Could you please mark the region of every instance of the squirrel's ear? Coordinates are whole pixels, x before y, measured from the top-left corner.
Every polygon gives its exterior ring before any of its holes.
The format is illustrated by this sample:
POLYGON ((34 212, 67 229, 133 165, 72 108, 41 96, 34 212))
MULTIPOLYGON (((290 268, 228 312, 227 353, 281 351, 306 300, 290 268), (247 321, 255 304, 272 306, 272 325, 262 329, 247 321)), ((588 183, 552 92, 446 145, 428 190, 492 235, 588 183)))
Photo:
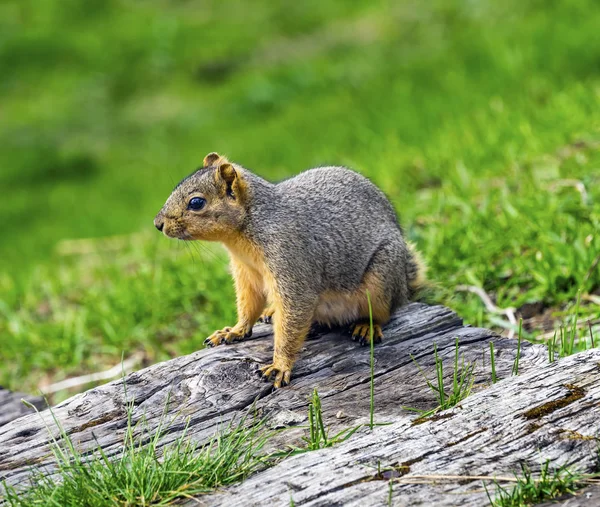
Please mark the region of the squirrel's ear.
POLYGON ((244 198, 246 188, 246 184, 242 176, 233 166, 230 162, 222 158, 216 162, 217 166, 215 173, 215 177, 217 184, 224 185, 227 196, 236 200, 243 200, 244 198))
POLYGON ((226 162, 218 167, 217 171, 220 178, 227 184, 228 188, 232 186, 237 177, 237 173, 234 167, 230 163, 226 162))
POLYGON ((242 197, 244 186, 240 179, 238 174, 234 167, 228 162, 224 162, 219 164, 216 172, 217 180, 222 181, 225 185, 227 196, 237 200, 242 197))
POLYGON ((211 152, 204 158, 203 163, 203 167, 209 167, 215 165, 215 162, 221 158, 221 156, 215 152, 211 152))

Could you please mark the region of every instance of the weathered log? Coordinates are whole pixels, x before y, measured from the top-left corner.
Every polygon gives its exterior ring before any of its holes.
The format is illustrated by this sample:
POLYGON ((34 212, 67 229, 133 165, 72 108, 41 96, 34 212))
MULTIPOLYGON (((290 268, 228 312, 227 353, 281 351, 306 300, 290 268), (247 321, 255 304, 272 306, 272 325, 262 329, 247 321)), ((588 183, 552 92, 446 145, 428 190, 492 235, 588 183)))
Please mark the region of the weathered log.
MULTIPOLYGON (((307 342, 296 366, 291 386, 275 391, 255 374, 259 365, 267 363, 272 355, 271 326, 257 325, 252 338, 235 345, 206 349, 153 366, 127 376, 124 381, 115 381, 73 397, 53 408, 54 414, 80 450, 90 450, 100 444, 109 457, 121 449, 126 423, 126 402, 134 400, 133 422, 145 417, 147 428, 151 431, 163 421, 167 403, 167 420, 177 416, 162 444, 178 438, 189 419, 188 436, 202 444, 225 422, 242 417, 253 406, 269 417, 272 425, 294 426, 285 432, 279 432, 271 446, 281 448, 289 444, 298 444, 305 431, 301 425, 306 421, 308 400, 314 388, 322 397, 324 419, 333 432, 367 422, 369 417, 369 348, 359 346, 342 333, 332 332, 307 342)), ((436 406, 435 395, 426 385, 411 357, 415 359, 432 379, 434 369, 433 342, 444 361, 446 377, 449 384, 456 337, 460 340, 460 354, 467 361, 476 362, 476 392, 490 385, 489 341, 494 341, 497 374, 501 378, 509 378, 516 352, 516 340, 503 339, 488 330, 462 326, 462 321, 448 308, 414 303, 398 311, 384 329, 385 342, 375 348, 375 416, 377 422, 393 422, 402 433, 397 435, 396 446, 408 433, 412 442, 421 434, 420 444, 431 450, 440 439, 430 437, 436 431, 444 431, 444 421, 411 427, 415 415, 402 407, 430 408, 436 406)), ((57 436, 58 432, 48 411, 19 418, 0 428, 0 478, 12 485, 26 488, 32 467, 43 467, 52 471, 51 440, 47 427, 57 436)), ((524 343, 521 352, 520 373, 536 369, 547 362, 545 348, 524 343)), ((357 456, 366 442, 384 442, 392 430, 381 427, 372 434, 364 432, 343 448, 348 451, 355 444, 357 456)), ((290 501, 285 481, 279 481, 279 487, 271 490, 272 497, 282 494, 290 501)), ((330 469, 314 484, 333 483, 330 469)), ((400 463, 423 454, 416 446, 411 454, 399 458, 400 463)), ((525 404, 535 405, 540 399, 533 390, 525 404)), ((248 482, 248 495, 257 483, 262 474, 248 482)), ((458 430, 447 434, 456 443, 461 437, 458 430)), ((452 463, 452 451, 444 455, 449 468, 452 463)), ((498 397, 502 396, 502 387, 489 391, 498 397)), ((564 391, 560 384, 553 386, 558 394, 564 391)), ((322 459, 323 453, 316 453, 313 459, 322 459)), ((382 458, 390 451, 381 447, 382 458)), ((329 491, 326 484, 321 486, 325 495, 329 491)), ((363 486, 357 485, 356 495, 363 486)))
MULTIPOLYGON (((201 505, 230 505, 237 499, 243 499, 245 505, 287 505, 293 497, 294 505, 311 506, 343 505, 347 506, 382 505, 406 506, 419 505, 453 506, 458 505, 479 506, 488 503, 482 479, 474 476, 512 477, 524 462, 535 472, 548 459, 555 466, 567 465, 583 473, 597 471, 600 422, 598 407, 600 402, 600 350, 591 350, 564 359, 551 365, 530 370, 524 375, 507 379, 469 397, 453 409, 444 412, 441 416, 417 425, 410 417, 401 416, 391 425, 371 430, 364 428, 350 439, 332 448, 291 457, 235 486, 203 498, 201 505), (391 502, 389 489, 393 476, 391 502)), ((570 500, 568 505, 600 505, 597 489, 591 489, 570 500)), ((488 479, 489 493, 494 494, 495 488, 488 479)))
POLYGON ((15 419, 32 412, 32 409, 26 406, 21 400, 25 400, 39 409, 43 408, 45 405, 43 397, 27 395, 20 393, 15 393, 1 387, 0 388, 0 427, 15 419))

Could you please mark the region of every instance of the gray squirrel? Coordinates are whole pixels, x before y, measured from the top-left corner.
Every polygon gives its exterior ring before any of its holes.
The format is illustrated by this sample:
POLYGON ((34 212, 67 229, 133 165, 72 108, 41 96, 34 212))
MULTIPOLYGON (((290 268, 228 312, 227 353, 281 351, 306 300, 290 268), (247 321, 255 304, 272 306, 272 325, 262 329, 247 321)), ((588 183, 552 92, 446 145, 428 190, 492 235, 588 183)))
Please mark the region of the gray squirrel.
POLYGON ((375 344, 384 337, 381 328, 389 319, 394 310, 408 303, 415 293, 425 282, 425 267, 418 252, 404 238, 393 207, 383 192, 366 178, 344 167, 317 167, 275 185, 214 152, 205 157, 203 166, 178 184, 154 220, 155 227, 167 236, 184 240, 220 241, 229 252, 237 299, 238 323, 215 332, 204 342, 209 346, 235 342, 251 336, 253 324, 260 318, 274 325, 274 362, 259 369, 263 377, 273 381, 275 389, 289 384, 294 363, 312 324, 335 326, 350 326, 352 337, 362 345, 369 344, 371 334, 367 290, 370 296, 375 344))

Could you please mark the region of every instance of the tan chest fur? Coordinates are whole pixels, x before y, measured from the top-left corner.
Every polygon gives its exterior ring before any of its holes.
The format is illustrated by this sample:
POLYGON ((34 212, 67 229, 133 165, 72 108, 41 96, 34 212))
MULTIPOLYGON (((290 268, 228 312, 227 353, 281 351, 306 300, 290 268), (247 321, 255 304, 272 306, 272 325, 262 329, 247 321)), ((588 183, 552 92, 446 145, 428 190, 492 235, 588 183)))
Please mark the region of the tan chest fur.
POLYGON ((242 269, 246 272, 246 275, 258 289, 266 294, 269 301, 273 301, 276 290, 276 281, 267 267, 262 250, 256 245, 241 236, 237 236, 224 243, 230 255, 233 270, 242 269))

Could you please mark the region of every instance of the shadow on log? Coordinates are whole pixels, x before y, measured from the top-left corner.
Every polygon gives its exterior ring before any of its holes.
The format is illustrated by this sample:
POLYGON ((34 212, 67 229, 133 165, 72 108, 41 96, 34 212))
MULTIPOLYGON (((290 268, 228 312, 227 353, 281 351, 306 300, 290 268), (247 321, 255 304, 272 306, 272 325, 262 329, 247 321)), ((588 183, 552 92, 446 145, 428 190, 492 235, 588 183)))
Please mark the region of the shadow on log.
MULTIPOLYGON (((202 499, 209 504, 230 503, 238 493, 247 506, 267 502, 288 505, 291 493, 296 505, 379 504, 387 500, 387 482, 372 480, 374 467, 411 463, 405 475, 430 473, 461 474, 511 473, 522 459, 539 466, 541 448, 552 448, 551 457, 568 462, 570 450, 591 447, 590 441, 568 440, 569 430, 586 436, 590 432, 579 425, 593 422, 581 415, 553 429, 545 424, 553 415, 527 420, 522 413, 555 398, 567 396, 566 384, 579 386, 586 391, 584 397, 555 412, 558 416, 590 403, 587 384, 600 375, 595 359, 567 358, 573 368, 542 367, 547 363, 546 348, 523 342, 518 377, 509 379, 516 352, 516 340, 503 339, 488 330, 468 327, 448 308, 414 303, 398 311, 384 329, 385 342, 375 348, 375 422, 392 422, 391 426, 362 429, 348 441, 333 448, 289 459, 248 479, 245 483, 202 499), (444 362, 449 385, 456 337, 460 343, 460 353, 467 362, 476 362, 474 394, 449 413, 452 417, 413 425, 416 416, 402 407, 433 408, 437 403, 411 358, 411 354, 432 380, 434 376, 433 342, 444 362), (505 381, 490 387, 489 341, 495 342, 497 376, 505 381), (551 432, 563 428, 563 437, 551 432)), ((187 435, 200 444, 208 440, 223 423, 241 418, 253 406, 268 417, 272 426, 291 428, 279 433, 271 443, 276 448, 299 443, 305 432, 309 397, 316 387, 322 399, 324 420, 332 433, 369 421, 369 348, 359 346, 347 336, 332 332, 306 343, 296 366, 291 385, 275 392, 255 374, 259 366, 270 361, 272 354, 271 326, 257 324, 252 338, 235 345, 207 349, 149 367, 126 377, 127 398, 122 380, 87 391, 56 406, 53 412, 81 451, 97 448, 98 442, 109 457, 117 454, 121 448, 126 424, 126 404, 134 400, 133 423, 145 417, 149 431, 159 427, 167 406, 167 421, 176 418, 162 444, 176 440, 189 420, 187 435)), ((0 479, 18 487, 26 487, 32 466, 52 470, 51 438, 46 427, 59 434, 47 410, 40 414, 30 414, 0 427, 0 479)), ((436 489, 425 485, 395 485, 394 505, 408 505, 420 499, 429 503, 436 489)), ((481 490, 466 495, 463 500, 482 502, 481 481, 462 485, 444 485, 439 492, 481 490)), ((451 495, 446 505, 456 505, 457 498, 451 495)), ((580 452, 576 458, 583 464, 588 463, 580 452)))
POLYGON ((26 395, 21 393, 14 393, 0 387, 0 427, 22 416, 31 412, 31 409, 26 406, 21 400, 25 400, 35 406, 36 408, 41 409, 45 407, 45 403, 42 397, 26 395))

